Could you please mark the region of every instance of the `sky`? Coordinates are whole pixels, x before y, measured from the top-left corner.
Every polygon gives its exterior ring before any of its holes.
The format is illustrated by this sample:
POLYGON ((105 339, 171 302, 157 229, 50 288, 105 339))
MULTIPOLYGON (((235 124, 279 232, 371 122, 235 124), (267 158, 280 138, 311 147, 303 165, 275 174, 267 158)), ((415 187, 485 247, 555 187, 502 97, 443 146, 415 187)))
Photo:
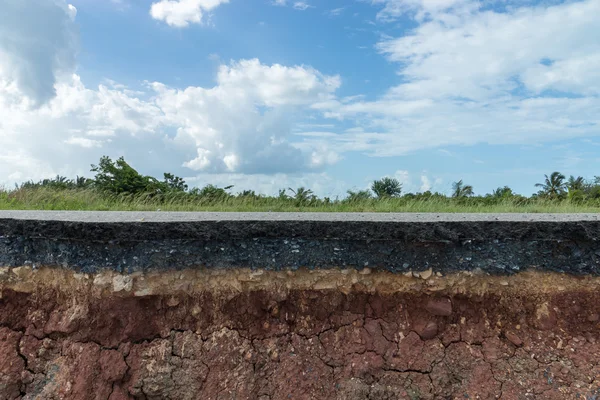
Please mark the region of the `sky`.
POLYGON ((250 189, 270 195, 282 188, 306 186, 321 196, 343 197, 348 189, 367 189, 371 181, 388 175, 402 181, 404 192, 435 191, 450 193, 452 183, 461 179, 481 195, 506 184, 525 196, 536 191, 535 184, 554 171, 591 178, 600 173, 600 0, 567 1, 547 0, 127 0, 0 0, 0 185, 11 187, 14 183, 56 176, 93 176, 89 167, 104 155, 124 158, 141 173, 161 178, 164 171, 184 177, 190 186, 234 185, 234 192, 250 189))

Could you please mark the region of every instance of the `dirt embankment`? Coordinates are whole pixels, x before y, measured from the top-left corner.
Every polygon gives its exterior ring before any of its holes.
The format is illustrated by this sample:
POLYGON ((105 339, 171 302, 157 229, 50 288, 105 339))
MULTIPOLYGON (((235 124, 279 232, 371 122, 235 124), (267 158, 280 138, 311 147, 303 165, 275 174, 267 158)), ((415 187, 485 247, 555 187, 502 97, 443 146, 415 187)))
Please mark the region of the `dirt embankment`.
POLYGON ((381 272, 346 270, 309 271, 191 270, 125 275, 110 272, 94 275, 78 274, 64 268, 0 268, 0 399, 318 399, 596 399, 600 394, 600 278, 528 272, 506 277, 461 273, 439 276, 428 271, 411 276, 381 272))

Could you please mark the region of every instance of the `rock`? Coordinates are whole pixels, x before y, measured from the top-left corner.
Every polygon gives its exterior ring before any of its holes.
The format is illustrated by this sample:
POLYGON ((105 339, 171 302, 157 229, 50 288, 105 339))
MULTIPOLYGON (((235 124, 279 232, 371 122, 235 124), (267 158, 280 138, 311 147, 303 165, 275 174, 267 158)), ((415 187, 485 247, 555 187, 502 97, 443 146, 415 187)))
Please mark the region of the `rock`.
POLYGON ((428 312, 433 315, 438 316, 450 316, 452 313, 452 301, 448 298, 430 298, 427 303, 425 307, 428 312))
POLYGON ((142 297, 149 296, 153 294, 153 292, 152 288, 148 287, 146 287, 135 291, 134 294, 134 296, 138 297, 142 297))
POLYGON ((23 267, 18 267, 12 268, 12 273, 13 273, 19 277, 22 278, 26 277, 32 270, 32 268, 28 266, 21 266, 23 267))
POLYGON ((76 331, 80 326, 89 316, 89 309, 87 304, 77 304, 70 307, 66 310, 56 310, 51 314, 49 319, 44 328, 44 332, 48 334, 56 332, 68 334, 76 331))
POLYGON ((419 275, 421 279, 428 279, 432 276, 433 272, 432 268, 430 268, 427 270, 419 272, 419 275))
POLYGON ((436 337, 438 332, 438 326, 436 322, 435 321, 431 321, 424 325, 424 327, 417 332, 422 339, 424 340, 428 340, 432 339, 436 337))
POLYGON ((101 377, 107 382, 115 382, 122 379, 127 371, 127 365, 124 360, 123 356, 118 350, 103 350, 98 360, 98 366, 101 372, 101 377))
POLYGON ((513 344, 518 347, 522 346, 523 344, 523 342, 517 335, 510 331, 506 331, 504 334, 505 337, 513 344))
POLYGON ((117 275, 113 277, 112 282, 113 288, 113 292, 119 292, 124 291, 128 292, 132 290, 133 286, 133 280, 131 276, 125 275, 117 275))
POLYGON ((93 283, 97 286, 107 286, 111 284, 112 283, 112 279, 110 274, 100 273, 94 277, 93 283))

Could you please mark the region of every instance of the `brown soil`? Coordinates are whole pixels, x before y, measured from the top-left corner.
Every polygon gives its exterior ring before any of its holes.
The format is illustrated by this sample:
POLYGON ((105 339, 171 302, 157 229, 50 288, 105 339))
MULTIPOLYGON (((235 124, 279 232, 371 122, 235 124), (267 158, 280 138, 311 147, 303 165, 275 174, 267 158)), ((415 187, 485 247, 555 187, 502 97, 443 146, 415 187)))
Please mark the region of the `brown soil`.
POLYGON ((242 270, 216 271, 185 271, 140 275, 105 274, 90 276, 59 269, 0 268, 0 399, 325 399, 600 399, 600 278, 524 272, 513 277, 495 277, 466 273, 441 277, 425 272, 416 277, 364 271, 271 272, 242 270))

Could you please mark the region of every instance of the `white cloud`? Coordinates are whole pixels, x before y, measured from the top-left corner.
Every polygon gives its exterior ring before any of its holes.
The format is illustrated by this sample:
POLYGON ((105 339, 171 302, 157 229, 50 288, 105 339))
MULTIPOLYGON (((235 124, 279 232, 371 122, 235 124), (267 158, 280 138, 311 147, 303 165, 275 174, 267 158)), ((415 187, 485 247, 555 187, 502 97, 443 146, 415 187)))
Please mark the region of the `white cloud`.
MULTIPOLYGON (((0 26, 3 62, 0 78, 0 178, 37 179, 57 174, 75 175, 89 173, 89 164, 105 154, 115 157, 124 155, 135 165, 150 173, 159 173, 156 169, 176 170, 181 176, 191 173, 235 174, 314 173, 339 159, 337 152, 314 147, 291 134, 293 125, 315 113, 310 107, 313 103, 331 100, 341 83, 339 77, 325 75, 308 66, 265 65, 256 59, 239 61, 220 66, 214 86, 175 88, 156 82, 148 83, 145 90, 133 90, 109 79, 95 89, 86 87, 78 76, 50 60, 74 59, 75 48, 66 45, 77 41, 76 31, 69 28, 75 13, 74 8, 54 0, 44 0, 37 9, 46 10, 44 25, 36 11, 21 14, 24 10, 10 3, 12 15, 1 14, 3 19, 10 22, 31 16, 31 21, 15 25, 16 32, 23 35, 14 41, 4 25, 0 26), (30 95, 45 102, 34 108, 30 95), (64 38, 51 46, 45 38, 64 38), (16 42, 30 45, 26 50, 14 46, 16 42), (34 30, 33 24, 46 26, 34 30), (25 75, 34 69, 35 75, 25 75)), ((219 1, 202 2, 204 9, 215 8, 219 1)))
POLYGON ((540 93, 549 89, 586 95, 596 95, 600 94, 600 50, 594 53, 571 57, 573 58, 559 60, 550 65, 545 65, 540 63, 526 70, 521 76, 524 85, 530 90, 536 93, 540 93))
POLYGON ((55 96, 54 84, 61 76, 70 74, 75 67, 76 28, 74 22, 76 8, 62 0, 47 1, 31 0, 2 2, 0 16, 0 87, 12 86, 12 91, 17 90, 27 97, 30 105, 41 105, 55 96))
POLYGON ((293 7, 294 9, 303 11, 309 8, 314 8, 314 6, 312 6, 305 2, 301 1, 296 1, 295 3, 294 1, 293 7))
MULTIPOLYGON (((304 1, 295 1, 291 4, 294 9, 302 11, 308 10, 306 9, 310 8, 315 8, 315 6, 311 5, 308 3, 304 1)), ((271 4, 275 6, 286 6, 290 3, 286 0, 271 0, 271 4)))
MULTIPOLYGON (((600 102, 600 42, 595 38, 600 37, 600 0, 587 0, 559 5, 510 8, 506 12, 459 7, 462 2, 428 2, 386 1, 387 5, 406 6, 412 4, 421 9, 434 10, 404 37, 382 39, 377 48, 391 61, 398 63, 403 83, 390 89, 377 100, 343 102, 335 99, 312 105, 327 116, 351 122, 358 128, 335 134, 327 139, 328 145, 342 154, 347 151, 360 151, 376 156, 397 156, 417 150, 452 145, 540 143, 598 134, 600 102)), ((309 142, 323 140, 313 137, 306 137, 309 142)))
MULTIPOLYGON (((255 59, 221 66, 217 76, 217 85, 212 88, 189 87, 183 90, 172 89, 160 84, 152 85, 157 94, 156 103, 164 113, 168 123, 178 128, 175 140, 193 145, 197 153, 184 165, 197 171, 224 172, 272 172, 291 171, 319 166, 328 163, 310 149, 291 143, 288 138, 291 133, 291 116, 318 101, 323 101, 331 97, 340 84, 339 77, 325 76, 308 67, 287 67, 279 65, 265 66, 255 59)), ((326 160, 335 160, 330 155, 326 160)))
POLYGON ((420 193, 421 192, 426 192, 431 190, 431 182, 427 175, 422 175, 420 179, 421 179, 420 193))
POLYGON ((451 10, 456 13, 462 13, 471 11, 475 9, 479 8, 479 2, 472 0, 371 0, 374 5, 383 5, 383 8, 378 12, 377 17, 379 20, 388 21, 396 19, 406 14, 410 14, 415 15, 416 19, 421 20, 427 17, 437 16, 441 13, 451 10))
MULTIPOLYGON (((42 24, 36 11, 23 14, 33 20, 15 26, 16 32, 24 36, 14 39, 31 46, 25 50, 15 47, 5 26, 0 27, 3 63, 0 78, 0 177, 40 178, 56 174, 87 173, 89 164, 105 153, 114 157, 125 155, 136 165, 146 169, 157 168, 158 160, 162 166, 175 166, 180 172, 253 174, 266 173, 287 173, 316 171, 338 160, 337 152, 311 147, 291 134, 293 125, 311 113, 310 104, 331 100, 340 84, 339 77, 325 75, 307 66, 264 65, 257 59, 235 62, 219 67, 214 86, 176 89, 157 82, 147 84, 146 90, 132 90, 110 79, 96 88, 87 88, 76 74, 67 73, 68 68, 58 70, 49 60, 73 59, 74 49, 64 44, 76 42, 76 32, 63 27, 72 23, 75 9, 55 0, 44 0, 38 8, 45 11, 49 20, 42 24), (38 107, 31 107, 30 92, 46 101, 38 107), (65 37, 51 46, 46 41, 46 36, 53 39, 65 37), (45 26, 36 30, 30 26, 35 22, 45 26), (35 75, 24 76, 33 67, 35 75)), ((1 15, 8 21, 22 19, 22 9, 11 4, 13 15, 1 15)), ((215 8, 220 1, 202 1, 203 9, 215 8)))
POLYGON ((100 147, 102 144, 102 142, 98 140, 95 140, 83 137, 76 137, 72 136, 63 142, 67 144, 79 146, 85 148, 100 147))
POLYGON ((395 180, 396 179, 402 184, 403 188, 406 188, 407 184, 410 184, 411 179, 410 178, 410 174, 408 171, 404 170, 397 170, 394 175, 395 180))
POLYGON ((600 26, 597 22, 600 15, 600 0, 590 0, 549 7, 523 7, 504 13, 489 11, 472 13, 450 22, 434 20, 422 24, 407 36, 383 41, 377 47, 392 61, 407 65, 399 72, 412 82, 394 89, 393 93, 405 97, 418 97, 437 98, 450 96, 481 100, 500 95, 510 94, 523 83, 527 90, 558 87, 566 79, 570 88, 582 87, 588 84, 598 84, 595 66, 600 55, 600 44, 596 38, 600 36, 600 26), (544 69, 543 60, 552 60, 556 64, 545 69, 555 72, 554 76, 542 82, 530 78, 544 69), (573 73, 581 73, 581 83, 573 83, 573 73), (566 76, 556 76, 559 71, 571 73, 566 76))
POLYGON ((186 27, 191 23, 201 24, 203 21, 204 14, 211 11, 220 5, 228 3, 230 0, 161 0, 151 5, 150 14, 154 19, 165 21, 168 25, 181 28, 186 27))
POLYGON ((340 7, 338 8, 332 9, 326 12, 330 16, 337 16, 341 15, 346 8, 347 7, 340 7))
POLYGON ((27 179, 39 178, 59 173, 71 175, 85 173, 89 164, 104 154, 115 156, 127 154, 129 159, 142 168, 155 168, 158 160, 164 169, 178 168, 180 174, 199 173, 227 173, 246 174, 295 173, 315 171, 338 160, 337 153, 320 149, 292 140, 291 126, 306 113, 310 103, 330 98, 339 85, 339 78, 323 75, 314 69, 299 66, 263 65, 257 60, 244 60, 220 67, 215 85, 209 88, 193 87, 178 90, 159 83, 148 84, 148 92, 141 93, 115 83, 92 90, 85 87, 77 75, 56 84, 57 97, 38 109, 29 109, 7 90, 0 95, 0 176, 21 176, 27 179), (19 149, 20 163, 11 163, 14 149, 19 149))

